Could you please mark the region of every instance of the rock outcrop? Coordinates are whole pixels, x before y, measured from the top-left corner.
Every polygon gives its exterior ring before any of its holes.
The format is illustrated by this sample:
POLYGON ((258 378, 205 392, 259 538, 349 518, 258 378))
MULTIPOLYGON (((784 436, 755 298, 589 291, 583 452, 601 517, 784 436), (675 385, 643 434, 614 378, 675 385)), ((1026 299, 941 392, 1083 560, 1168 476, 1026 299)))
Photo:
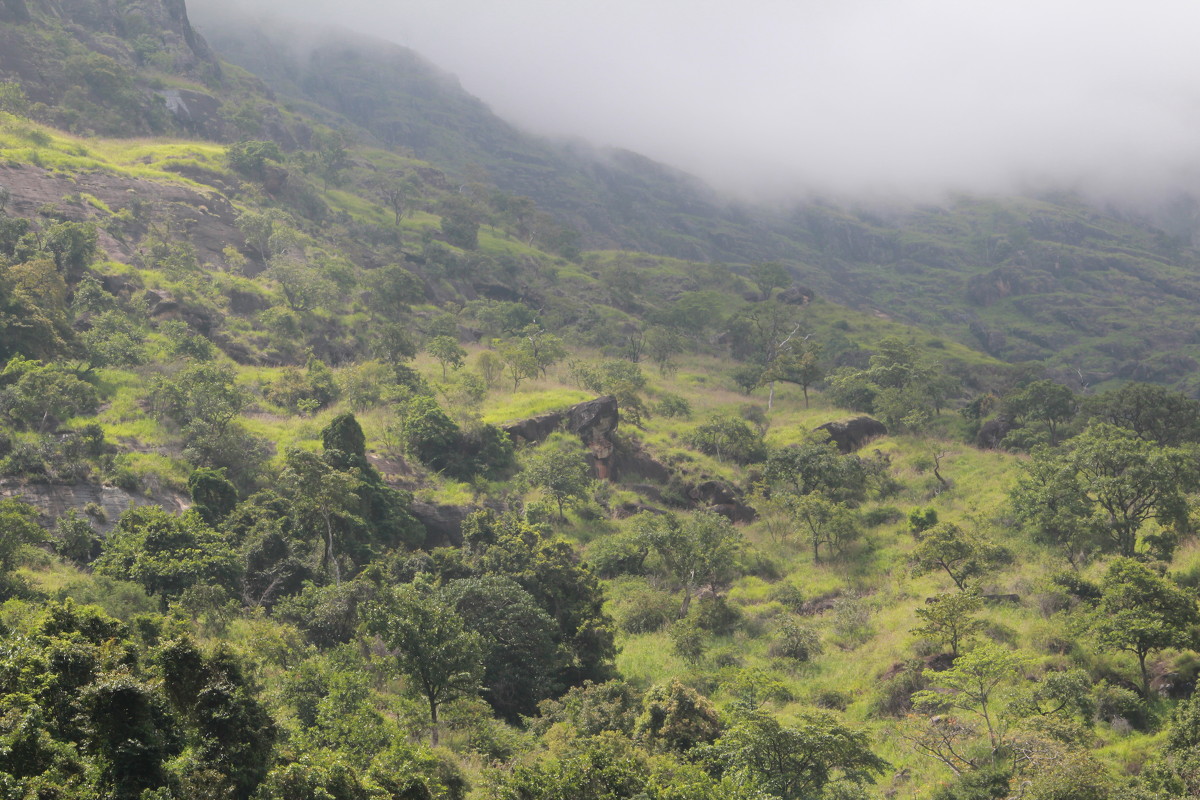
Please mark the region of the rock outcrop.
POLYGON ((619 412, 616 400, 613 396, 604 396, 575 405, 563 411, 552 412, 505 425, 501 427, 516 444, 542 442, 554 432, 561 429, 578 436, 588 450, 594 477, 606 480, 616 480, 614 466, 615 434, 619 424, 619 412))
POLYGON ((88 515, 94 527, 103 534, 113 528, 121 514, 133 506, 157 505, 171 512, 180 512, 190 507, 190 501, 183 494, 167 491, 148 496, 131 493, 123 489, 95 484, 0 484, 0 499, 20 499, 39 509, 39 523, 50 528, 57 518, 72 510, 88 515))
POLYGON ((879 421, 867 416, 860 416, 850 419, 830 422, 819 426, 814 430, 826 432, 830 441, 834 442, 838 447, 841 453, 846 454, 853 452, 859 449, 872 439, 887 434, 887 428, 879 421))

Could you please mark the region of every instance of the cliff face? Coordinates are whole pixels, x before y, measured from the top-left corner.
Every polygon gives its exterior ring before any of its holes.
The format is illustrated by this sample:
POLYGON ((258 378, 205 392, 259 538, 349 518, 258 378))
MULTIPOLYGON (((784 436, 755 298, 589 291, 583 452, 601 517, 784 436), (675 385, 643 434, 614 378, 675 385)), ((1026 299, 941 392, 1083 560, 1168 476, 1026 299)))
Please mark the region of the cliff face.
POLYGON ((217 134, 198 125, 194 114, 181 113, 181 106, 200 104, 200 97, 221 81, 221 65, 204 39, 193 29, 183 0, 130 0, 118 4, 110 0, 0 0, 0 82, 17 82, 25 97, 7 100, 7 109, 74 132, 113 135, 137 135, 167 133, 217 134), (192 82, 196 89, 163 88, 165 75, 192 82))

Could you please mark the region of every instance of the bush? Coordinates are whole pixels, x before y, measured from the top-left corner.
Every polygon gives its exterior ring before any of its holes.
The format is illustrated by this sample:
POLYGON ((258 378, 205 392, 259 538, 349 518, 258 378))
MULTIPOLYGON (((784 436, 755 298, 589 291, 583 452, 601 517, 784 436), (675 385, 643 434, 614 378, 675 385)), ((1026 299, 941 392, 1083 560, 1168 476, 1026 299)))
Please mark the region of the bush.
POLYGON ((642 588, 630 593, 616 603, 613 611, 616 623, 624 631, 635 634, 658 632, 678 615, 679 602, 672 594, 648 588, 642 588))
POLYGON ((692 409, 690 404, 686 399, 679 395, 671 393, 663 393, 654 408, 654 412, 662 417, 690 419, 692 415, 692 409))
POLYGON ((818 633, 810 627, 800 624, 796 620, 789 618, 783 621, 770 646, 769 653, 772 657, 792 659, 799 662, 808 662, 823 652, 823 646, 818 633))

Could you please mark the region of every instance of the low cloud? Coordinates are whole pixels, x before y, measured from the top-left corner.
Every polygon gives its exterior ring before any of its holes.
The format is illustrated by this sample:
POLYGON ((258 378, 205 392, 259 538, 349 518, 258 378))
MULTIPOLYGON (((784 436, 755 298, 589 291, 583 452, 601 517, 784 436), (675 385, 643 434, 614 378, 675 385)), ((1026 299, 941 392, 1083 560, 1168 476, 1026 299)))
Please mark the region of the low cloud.
POLYGON ((625 147, 693 172, 720 188, 758 197, 829 193, 999 192, 1048 185, 1151 194, 1190 188, 1196 180, 1200 123, 1200 50, 1193 41, 1200 26, 1200 3, 1151 0, 1141 3, 1010 0, 975 3, 947 0, 825 0, 821 2, 768 0, 508 0, 406 0, 383 7, 375 0, 245 0, 242 9, 272 11, 338 25, 410 46, 447 70, 501 115, 537 133, 582 137, 600 145, 625 147))

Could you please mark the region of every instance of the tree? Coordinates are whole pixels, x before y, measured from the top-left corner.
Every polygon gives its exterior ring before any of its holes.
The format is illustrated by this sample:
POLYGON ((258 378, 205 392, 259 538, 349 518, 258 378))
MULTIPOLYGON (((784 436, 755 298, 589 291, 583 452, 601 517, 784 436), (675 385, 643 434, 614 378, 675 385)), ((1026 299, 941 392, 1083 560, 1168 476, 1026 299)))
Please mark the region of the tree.
POLYGON ((556 502, 560 520, 565 520, 564 507, 567 502, 584 498, 591 484, 590 471, 581 445, 568 438, 557 438, 549 441, 527 458, 522 473, 524 480, 531 486, 541 489, 556 502))
POLYGON ((658 368, 661 375, 665 376, 673 372, 676 367, 674 357, 683 352, 686 346, 686 340, 680 332, 672 328, 657 325, 649 328, 645 331, 644 347, 647 356, 658 368))
POLYGON ((785 288, 791 285, 792 277, 787 268, 779 262, 765 262, 750 266, 750 276, 764 297, 769 295, 774 288, 785 288))
POLYGON ((465 349, 461 347, 455 339, 449 336, 436 336, 426 344, 426 351, 441 364, 443 372, 443 381, 447 380, 447 366, 453 366, 456 370, 462 367, 467 353, 465 349))
POLYGON ((805 495, 791 495, 786 502, 787 513, 796 524, 802 528, 811 545, 814 562, 821 563, 820 548, 823 545, 836 556, 841 554, 848 543, 857 538, 859 532, 852 511, 845 506, 830 500, 817 493, 812 493, 805 495))
POLYGON ((678 618, 686 617, 694 595, 704 587, 715 588, 732 575, 736 555, 742 546, 742 536, 728 519, 710 510, 700 509, 681 519, 673 514, 657 515, 646 512, 638 514, 632 523, 632 529, 645 546, 658 554, 667 572, 681 589, 683 596, 678 618))
POLYGON ((920 533, 917 547, 913 555, 914 572, 922 573, 940 569, 946 572, 961 592, 967 592, 969 582, 983 574, 998 561, 1000 554, 995 547, 964 531, 953 523, 941 522, 920 533))
POLYGON ((707 455, 713 455, 719 462, 728 459, 740 464, 745 464, 760 461, 766 456, 766 448, 761 434, 751 428, 745 420, 731 415, 715 415, 706 422, 696 427, 686 438, 686 442, 707 455))
POLYGON ((982 600, 975 591, 963 591, 954 593, 943 593, 926 600, 926 605, 916 609, 916 615, 924 623, 910 632, 922 638, 949 647, 952 656, 958 657, 961 645, 983 629, 985 623, 975 616, 982 607, 982 600))
POLYGON ((1074 393, 1067 387, 1050 380, 1039 380, 1031 383, 1021 390, 1005 399, 1005 407, 1013 417, 1040 421, 1046 425, 1051 447, 1057 446, 1058 427, 1074 418, 1079 406, 1074 393))
POLYGON ((783 487, 798 495, 819 492, 832 500, 855 504, 866 498, 868 473, 861 459, 851 455, 842 455, 834 443, 811 438, 799 444, 772 450, 764 468, 764 476, 772 486, 783 487))
POLYGON ((410 310, 411 304, 422 301, 425 296, 425 287, 423 281, 412 272, 397 264, 392 264, 380 268, 372 272, 369 279, 370 288, 369 303, 374 310, 387 320, 398 321, 402 315, 410 310))
POLYGON ((240 561, 229 541, 207 525, 194 510, 175 516, 156 506, 143 506, 126 510, 106 539, 102 554, 94 564, 96 572, 140 584, 148 594, 161 596, 163 605, 200 583, 232 588, 237 582, 240 561))
POLYGON ((7 584, 16 565, 18 557, 26 547, 46 541, 46 533, 36 522, 38 512, 35 508, 21 500, 0 500, 0 580, 7 584))
POLYGON ((1028 661, 1023 655, 986 640, 960 655, 951 667, 940 672, 926 673, 934 688, 917 692, 913 697, 913 704, 918 707, 943 712, 949 709, 959 709, 975 715, 984 722, 993 754, 998 754, 1005 745, 1008 730, 1013 720, 999 700, 1005 689, 1016 683, 1028 661))
POLYGON ((1094 629, 1103 647, 1132 653, 1137 657, 1144 697, 1150 698, 1150 683, 1145 660, 1149 654, 1167 648, 1189 646, 1192 642, 1191 627, 1200 621, 1195 596, 1192 592, 1159 575, 1147 566, 1129 558, 1117 558, 1110 564, 1102 584, 1103 592, 1096 614, 1094 629))
POLYGON ((411 215, 414 209, 414 197, 417 193, 417 182, 412 175, 400 172, 394 172, 376 181, 376 189, 380 197, 389 209, 394 213, 394 225, 399 228, 403 217, 411 215))
POLYGON ((792 342, 787 349, 768 365, 762 381, 782 381, 800 386, 804 395, 805 408, 809 408, 809 388, 824 377, 824 368, 821 358, 821 344, 806 337, 792 342))
POLYGON ((1159 446, 1140 438, 1130 430, 1099 422, 1091 425, 1071 442, 1067 455, 1057 455, 1050 451, 1035 451, 1031 465, 1013 493, 1013 502, 1021 515, 1052 531, 1071 532, 1071 525, 1093 516, 1100 536, 1120 555, 1131 558, 1137 552, 1140 531, 1146 521, 1154 519, 1162 523, 1172 523, 1183 519, 1186 513, 1186 493, 1196 486, 1194 459, 1182 449, 1159 446), (1050 517, 1034 505, 1048 498, 1054 500, 1053 513, 1050 517))
POLYGON ((188 489, 195 509, 208 525, 216 525, 233 511, 238 501, 237 489, 225 476, 223 469, 213 469, 201 467, 193 471, 188 479, 188 489))
POLYGON ((442 596, 461 616, 465 628, 478 634, 481 642, 483 670, 481 681, 485 698, 498 714, 515 723, 523 716, 534 715, 539 701, 558 695, 556 680, 563 656, 555 641, 556 625, 547 612, 538 606, 533 596, 508 577, 489 575, 480 577, 451 580, 443 587, 442 596))
POLYGON ((441 600, 429 583, 415 583, 383 591, 379 601, 367 611, 367 627, 393 651, 399 670, 411 680, 428 705, 431 729, 430 744, 437 746, 439 739, 438 710, 447 701, 474 694, 479 690, 483 673, 483 644, 480 634, 467 630, 457 610, 441 600))
POLYGON ((1116 389, 1104 392, 1088 399, 1084 404, 1084 413, 1091 418, 1130 430, 1143 439, 1168 447, 1200 440, 1200 402, 1182 393, 1160 385, 1143 383, 1128 383, 1116 389))
POLYGON ((354 531, 367 526, 362 517, 362 503, 357 491, 362 485, 361 475, 358 469, 339 470, 316 454, 292 448, 285 455, 285 467, 280 476, 280 483, 287 488, 294 504, 293 516, 303 523, 310 520, 317 524, 325 541, 321 563, 322 569, 327 570, 337 585, 341 583, 340 543, 354 535, 354 531))
POLYGON ((890 765, 871 751, 865 734, 847 728, 830 715, 821 713, 799 714, 796 724, 785 727, 769 714, 753 712, 743 715, 714 745, 714 753, 735 782, 781 800, 804 800, 821 796, 825 788, 837 779, 852 784, 872 783, 890 765))
POLYGON ((652 746, 656 746, 679 752, 686 752, 698 746, 710 744, 720 735, 722 727, 716 708, 708 698, 674 678, 666 685, 653 686, 645 695, 643 701, 643 712, 636 722, 636 733, 641 740, 652 746))

